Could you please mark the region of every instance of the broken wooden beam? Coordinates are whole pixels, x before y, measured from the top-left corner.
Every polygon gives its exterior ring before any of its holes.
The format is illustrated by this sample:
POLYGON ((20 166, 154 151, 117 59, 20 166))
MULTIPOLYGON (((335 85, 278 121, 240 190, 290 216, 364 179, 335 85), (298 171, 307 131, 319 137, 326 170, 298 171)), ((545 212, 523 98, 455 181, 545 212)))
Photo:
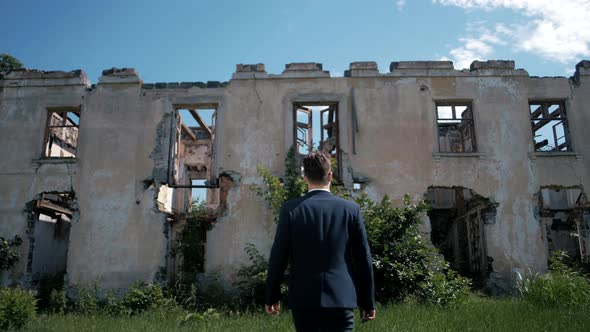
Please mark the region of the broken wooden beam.
POLYGON ((41 199, 42 200, 37 200, 36 205, 38 209, 46 210, 65 214, 71 217, 73 213, 71 210, 53 203, 49 200, 41 199))
POLYGON ((183 123, 181 123, 181 127, 182 129, 192 140, 197 141, 197 138, 193 131, 183 123))
POLYGON ((193 109, 189 109, 189 111, 193 117, 199 124, 201 128, 207 135, 211 141, 213 138, 213 134, 211 130, 205 123, 198 113, 194 110, 193 109))

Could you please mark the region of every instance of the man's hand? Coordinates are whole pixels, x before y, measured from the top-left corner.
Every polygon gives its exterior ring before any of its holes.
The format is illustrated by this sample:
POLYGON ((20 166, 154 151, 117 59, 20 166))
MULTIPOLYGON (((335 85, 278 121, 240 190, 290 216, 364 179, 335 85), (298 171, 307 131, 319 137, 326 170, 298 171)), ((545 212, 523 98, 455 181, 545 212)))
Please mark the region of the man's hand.
POLYGON ((362 322, 370 321, 375 319, 376 317, 376 310, 374 309, 367 311, 363 309, 361 309, 361 316, 362 322))
POLYGON ((280 303, 276 302, 278 303, 270 305, 265 305, 266 314, 267 313, 271 315, 278 315, 280 312, 280 303))

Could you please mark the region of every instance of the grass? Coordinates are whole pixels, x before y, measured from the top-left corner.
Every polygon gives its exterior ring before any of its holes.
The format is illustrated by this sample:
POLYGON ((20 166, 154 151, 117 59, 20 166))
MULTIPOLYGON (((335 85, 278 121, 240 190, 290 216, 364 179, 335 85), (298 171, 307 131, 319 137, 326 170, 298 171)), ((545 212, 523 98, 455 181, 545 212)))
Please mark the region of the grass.
MULTIPOLYGON (((409 304, 392 305, 378 309, 377 320, 361 324, 358 320, 356 331, 537 331, 590 331, 590 309, 569 307, 539 307, 514 299, 473 298, 466 303, 453 308, 446 308, 409 304)), ((211 318, 202 321, 192 320, 187 323, 181 322, 187 313, 179 309, 158 309, 132 317, 111 317, 103 315, 39 315, 36 320, 29 323, 24 330, 29 331, 238 331, 293 331, 290 312, 285 312, 277 317, 268 316, 261 312, 236 316, 223 316, 217 319, 211 318)))

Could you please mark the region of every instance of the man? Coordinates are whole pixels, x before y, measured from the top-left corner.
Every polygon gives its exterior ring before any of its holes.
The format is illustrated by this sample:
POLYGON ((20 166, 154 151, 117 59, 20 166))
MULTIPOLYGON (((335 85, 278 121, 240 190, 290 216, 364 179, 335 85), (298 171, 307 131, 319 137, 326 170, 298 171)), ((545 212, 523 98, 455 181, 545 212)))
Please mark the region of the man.
POLYGON ((285 202, 281 209, 275 238, 270 257, 266 287, 266 313, 277 315, 280 311, 280 286, 286 267, 290 261, 289 297, 287 302, 292 309, 294 323, 297 331, 351 331, 354 325, 353 307, 360 307, 363 321, 375 319, 374 283, 371 257, 364 224, 359 207, 356 203, 333 196, 330 191, 332 176, 330 159, 321 152, 311 154, 303 159, 304 178, 309 190, 305 196, 285 202))

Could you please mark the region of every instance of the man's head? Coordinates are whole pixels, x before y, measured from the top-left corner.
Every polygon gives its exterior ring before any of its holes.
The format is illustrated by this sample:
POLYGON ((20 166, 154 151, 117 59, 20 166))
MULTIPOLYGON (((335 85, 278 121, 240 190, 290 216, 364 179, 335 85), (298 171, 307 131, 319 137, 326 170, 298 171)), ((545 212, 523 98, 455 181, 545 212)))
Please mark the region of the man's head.
POLYGON ((331 164, 330 157, 325 155, 321 152, 314 152, 303 158, 303 166, 304 178, 310 186, 325 186, 329 185, 332 179, 331 164))

